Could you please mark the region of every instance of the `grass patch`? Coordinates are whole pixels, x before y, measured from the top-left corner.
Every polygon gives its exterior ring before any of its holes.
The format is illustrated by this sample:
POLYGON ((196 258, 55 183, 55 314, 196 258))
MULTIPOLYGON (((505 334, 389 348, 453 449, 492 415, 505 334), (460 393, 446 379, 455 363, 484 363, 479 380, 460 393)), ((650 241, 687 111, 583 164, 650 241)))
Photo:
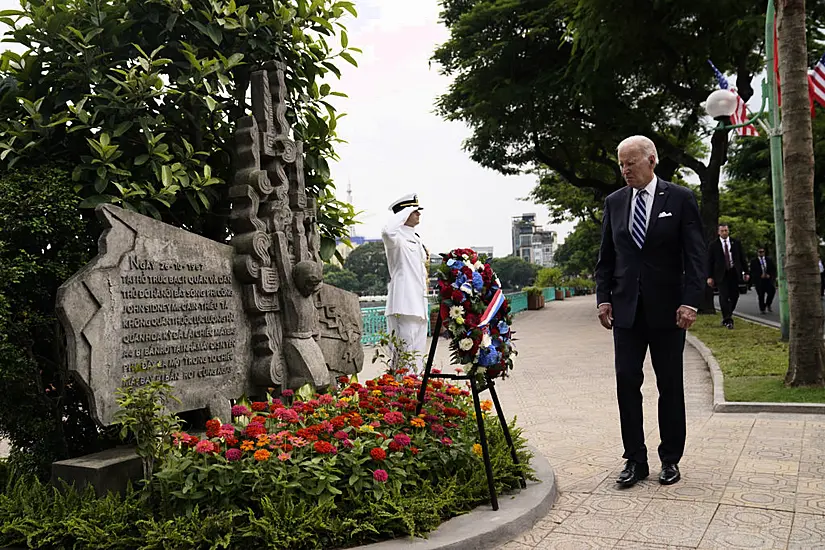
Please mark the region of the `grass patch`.
POLYGON ((784 386, 784 377, 788 368, 788 344, 781 341, 779 329, 749 322, 739 318, 735 318, 735 330, 729 330, 721 325, 721 315, 700 315, 690 332, 708 346, 719 364, 724 376, 725 397, 729 401, 825 403, 825 388, 813 388, 809 387, 793 388, 784 386))

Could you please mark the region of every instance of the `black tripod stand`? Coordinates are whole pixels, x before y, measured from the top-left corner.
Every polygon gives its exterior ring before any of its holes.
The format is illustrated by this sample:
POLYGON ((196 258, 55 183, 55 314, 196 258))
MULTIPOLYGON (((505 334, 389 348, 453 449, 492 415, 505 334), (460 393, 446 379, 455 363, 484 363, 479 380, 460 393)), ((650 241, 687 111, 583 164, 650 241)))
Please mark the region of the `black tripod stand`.
MULTIPOLYGON (((479 395, 481 391, 488 390, 493 401, 514 464, 518 465, 519 463, 515 447, 496 392, 494 380, 485 375, 484 387, 480 388, 473 372, 461 375, 453 374, 431 373, 433 361, 442 325, 442 319, 439 314, 432 335, 432 340, 419 393, 416 414, 420 414, 423 406, 428 382, 430 378, 448 379, 456 381, 469 380, 479 434, 492 508, 494 511, 499 509, 483 418, 480 403, 479 395)), ((522 473, 520 484, 522 488, 526 488, 526 479, 522 473)))

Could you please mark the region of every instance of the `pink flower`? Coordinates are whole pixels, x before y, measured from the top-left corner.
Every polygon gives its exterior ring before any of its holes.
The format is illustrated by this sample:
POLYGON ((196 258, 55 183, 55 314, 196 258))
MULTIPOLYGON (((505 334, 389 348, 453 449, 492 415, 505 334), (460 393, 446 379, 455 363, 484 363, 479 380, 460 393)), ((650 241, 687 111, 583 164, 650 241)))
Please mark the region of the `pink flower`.
POLYGON ((320 396, 318 400, 320 404, 325 405, 333 403, 334 399, 332 395, 328 394, 324 394, 320 396))
POLYGON ((204 454, 212 453, 214 449, 214 446, 212 442, 208 440, 201 440, 196 444, 195 449, 197 453, 204 454))
POLYGON ((395 435, 393 439, 396 443, 402 447, 410 446, 411 442, 411 438, 405 434, 400 433, 395 435))
POLYGON ((381 425, 379 421, 373 421, 368 424, 374 428, 380 427, 380 425, 381 425))
POLYGON ((219 428, 218 433, 218 437, 222 437, 222 438, 234 436, 235 432, 235 428, 232 424, 226 423, 219 428))
POLYGON ((338 431, 333 434, 335 438, 340 440, 344 440, 348 438, 348 437, 347 433, 341 430, 338 431))
POLYGON ((349 439, 346 439, 342 440, 342 446, 349 449, 353 448, 354 446, 353 442, 349 439))
POLYGON ((294 396, 294 391, 289 389, 282 391, 282 395, 285 397, 290 397, 294 396))
POLYGON ((225 456, 228 461, 236 461, 241 459, 243 453, 239 449, 235 448, 231 448, 226 451, 225 456))
POLYGON ((387 482, 388 478, 388 474, 385 470, 381 469, 377 469, 379 470, 375 470, 373 474, 373 478, 377 481, 383 483, 387 482))
POLYGON ((242 405, 234 405, 231 410, 231 414, 233 417, 246 416, 250 414, 249 410, 246 406, 242 405))
POLYGON ((285 422, 292 423, 296 423, 300 422, 300 417, 298 413, 294 410, 290 409, 279 409, 274 413, 276 417, 280 419, 285 422))
POLYGON ((403 414, 396 411, 385 413, 383 418, 385 422, 392 425, 397 424, 401 424, 405 423, 405 418, 403 414))
POLYGON ((282 453, 277 456, 278 460, 283 462, 290 459, 290 454, 286 453, 282 453))
POLYGON ((348 407, 348 403, 344 401, 340 400, 335 402, 335 407, 338 408, 342 409, 348 407))
POLYGON ((444 437, 441 439, 441 443, 448 446, 452 445, 453 443, 452 439, 448 437, 444 437))

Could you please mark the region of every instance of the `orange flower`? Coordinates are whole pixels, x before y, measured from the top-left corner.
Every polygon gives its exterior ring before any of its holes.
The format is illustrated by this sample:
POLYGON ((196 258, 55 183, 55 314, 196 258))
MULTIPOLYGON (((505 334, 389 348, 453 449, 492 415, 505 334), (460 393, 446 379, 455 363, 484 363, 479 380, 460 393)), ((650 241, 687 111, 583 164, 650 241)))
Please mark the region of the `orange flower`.
POLYGON ((492 410, 493 406, 493 402, 489 400, 485 400, 480 403, 480 407, 482 411, 488 412, 492 410))
POLYGON ((449 386, 451 387, 447 388, 446 393, 450 395, 459 395, 461 392, 460 388, 459 388, 455 386, 449 386))
POLYGON ((248 451, 253 450, 255 445, 254 444, 251 440, 246 440, 241 443, 240 448, 243 451, 248 451))
POLYGON ((260 435, 262 436, 258 436, 256 445, 259 447, 263 447, 269 444, 270 440, 268 436, 266 435, 260 435))
POLYGON ((478 456, 482 456, 483 454, 483 450, 481 445, 477 443, 473 445, 472 449, 474 453, 478 456))
POLYGON ((410 424, 414 427, 418 428, 422 428, 426 426, 426 424, 424 420, 420 418, 415 418, 411 419, 410 424))
POLYGON ((254 459, 259 462, 267 461, 270 457, 271 453, 265 449, 260 449, 254 453, 254 459))

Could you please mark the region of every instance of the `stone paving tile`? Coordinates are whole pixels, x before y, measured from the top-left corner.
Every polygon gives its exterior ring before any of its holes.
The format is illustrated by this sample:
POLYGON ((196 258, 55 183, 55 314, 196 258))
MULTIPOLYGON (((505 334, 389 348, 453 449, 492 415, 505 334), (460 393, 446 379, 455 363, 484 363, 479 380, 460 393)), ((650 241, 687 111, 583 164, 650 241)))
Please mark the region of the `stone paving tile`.
MULTIPOLYGON (((796 550, 825 548, 825 418, 818 415, 751 413, 712 413, 712 387, 706 365, 696 351, 686 345, 684 368, 688 433, 685 454, 681 462, 682 482, 666 487, 657 483, 658 469, 655 377, 648 359, 644 368, 643 402, 651 477, 629 489, 619 489, 614 481, 623 465, 614 375, 612 334, 598 325, 591 296, 550 303, 544 310, 523 312, 516 317, 519 354, 513 376, 497 386, 505 415, 518 418, 530 443, 551 460, 561 492, 553 509, 531 529, 501 548, 506 550, 553 549, 681 550, 703 548, 790 548, 796 550)), ((446 346, 439 348, 437 358, 449 370, 446 346)))
POLYGON ((624 540, 641 542, 646 543, 671 544, 690 547, 696 547, 702 538, 718 506, 712 503, 669 500, 653 500, 637 520, 636 525, 625 534, 624 540))
POLYGON ((825 516, 810 515, 797 513, 794 517, 793 524, 790 535, 788 550, 809 550, 817 548, 825 548, 825 516))
POLYGON ((700 549, 738 549, 749 550, 758 549, 762 550, 785 549, 787 545, 793 521, 793 513, 733 506, 720 505, 698 547, 700 549))

